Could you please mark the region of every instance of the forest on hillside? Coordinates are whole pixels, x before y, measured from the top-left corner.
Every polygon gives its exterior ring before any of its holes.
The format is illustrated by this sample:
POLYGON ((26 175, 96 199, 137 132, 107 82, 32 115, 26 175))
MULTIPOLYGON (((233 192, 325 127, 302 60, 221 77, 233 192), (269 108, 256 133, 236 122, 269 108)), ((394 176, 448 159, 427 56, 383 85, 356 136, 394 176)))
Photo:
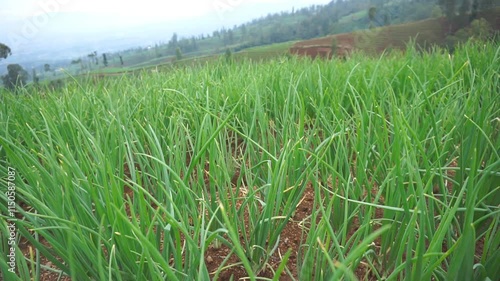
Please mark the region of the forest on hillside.
POLYGON ((271 14, 240 25, 213 31, 211 34, 179 38, 179 34, 174 34, 166 44, 158 44, 154 46, 154 52, 158 55, 175 55, 178 47, 182 54, 197 53, 212 49, 216 54, 227 48, 237 51, 250 47, 297 40, 302 40, 334 34, 344 33, 362 29, 398 24, 426 19, 445 15, 450 18, 457 17, 466 17, 472 21, 479 11, 489 9, 497 5, 491 0, 422 0, 418 1, 358 0, 344 1, 340 0, 324 5, 313 5, 304 8, 271 14))

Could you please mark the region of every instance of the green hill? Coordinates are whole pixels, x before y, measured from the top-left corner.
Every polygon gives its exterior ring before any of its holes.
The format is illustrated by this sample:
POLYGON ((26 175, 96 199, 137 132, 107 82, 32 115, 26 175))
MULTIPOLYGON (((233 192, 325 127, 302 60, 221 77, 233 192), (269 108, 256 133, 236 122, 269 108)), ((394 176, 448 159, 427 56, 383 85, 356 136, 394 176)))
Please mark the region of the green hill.
MULTIPOLYGON (((347 47, 353 50, 362 50, 369 53, 379 53, 385 50, 394 48, 401 49, 405 49, 409 41, 412 39, 419 48, 429 48, 435 45, 444 46, 447 42, 447 37, 454 34, 460 29, 468 27, 469 21, 462 18, 457 18, 450 20, 445 17, 439 17, 413 22, 361 30, 350 33, 346 33, 322 37, 309 40, 299 41, 292 46, 291 52, 311 54, 316 54, 315 50, 319 48, 331 48, 334 39, 339 46, 347 47)), ((489 11, 480 13, 478 17, 485 19, 494 30, 500 30, 500 7, 489 11)))

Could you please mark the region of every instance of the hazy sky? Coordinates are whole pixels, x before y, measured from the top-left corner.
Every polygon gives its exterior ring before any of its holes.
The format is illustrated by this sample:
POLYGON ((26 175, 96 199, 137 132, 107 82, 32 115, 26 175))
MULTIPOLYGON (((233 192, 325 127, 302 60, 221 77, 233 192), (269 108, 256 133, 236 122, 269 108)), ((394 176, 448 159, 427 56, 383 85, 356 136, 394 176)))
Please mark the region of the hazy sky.
POLYGON ((123 41, 127 36, 136 38, 138 42, 168 42, 173 32, 177 32, 181 37, 211 32, 215 29, 233 26, 270 13, 282 11, 290 11, 292 7, 299 8, 309 6, 313 4, 326 4, 332 0, 178 0, 174 1, 148 0, 127 1, 119 0, 1 0, 0 9, 0 42, 6 44, 12 48, 14 58, 41 50, 61 48, 65 46, 69 47, 80 42, 91 45, 89 49, 96 48, 96 42, 100 42, 106 38, 123 41), (155 29, 158 35, 151 35, 155 29))

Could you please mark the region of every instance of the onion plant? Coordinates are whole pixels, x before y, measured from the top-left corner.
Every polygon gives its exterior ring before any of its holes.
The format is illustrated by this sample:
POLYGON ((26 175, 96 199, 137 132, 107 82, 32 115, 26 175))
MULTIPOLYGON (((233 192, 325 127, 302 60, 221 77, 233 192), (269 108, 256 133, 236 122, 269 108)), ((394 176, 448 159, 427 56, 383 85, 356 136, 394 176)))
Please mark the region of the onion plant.
POLYGON ((276 281, 285 276, 293 280, 348 280, 372 278, 390 280, 493 280, 499 275, 500 219, 500 118, 500 47, 493 43, 468 43, 456 49, 453 58, 439 48, 424 53, 411 46, 404 52, 388 52, 377 58, 355 53, 348 61, 285 57, 258 63, 250 60, 228 63, 224 60, 203 65, 156 72, 146 70, 133 76, 111 77, 102 80, 74 78, 62 89, 29 89, 17 94, 3 92, 0 113, 1 255, 0 266, 4 280, 40 280, 43 271, 77 280, 218 280, 221 271, 240 266, 250 280, 264 280, 263 271, 272 272, 276 281), (8 172, 12 168, 16 169, 15 273, 9 272, 9 243, 8 172), (295 222, 302 228, 301 245, 280 256, 277 249, 284 244, 284 229, 295 222), (215 271, 210 272, 204 257, 211 247, 228 249, 228 255, 215 271), (293 219, 306 191, 314 193, 313 210, 302 222, 293 219), (297 259, 291 271, 292 251, 297 259), (282 258, 272 265, 271 257, 282 258))

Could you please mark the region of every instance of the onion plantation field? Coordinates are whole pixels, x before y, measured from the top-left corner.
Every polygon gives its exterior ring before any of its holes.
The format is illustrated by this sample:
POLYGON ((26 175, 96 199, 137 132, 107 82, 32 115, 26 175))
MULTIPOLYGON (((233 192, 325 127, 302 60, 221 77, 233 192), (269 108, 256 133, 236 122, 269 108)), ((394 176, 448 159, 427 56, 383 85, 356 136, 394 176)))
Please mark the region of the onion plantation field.
POLYGON ((500 48, 497 43, 469 43, 456 49, 453 56, 440 49, 423 53, 410 46, 405 52, 393 51, 376 58, 355 53, 347 60, 316 60, 287 56, 261 62, 221 60, 197 66, 88 80, 75 78, 60 89, 23 89, 16 93, 0 92, 0 235, 0 267, 3 280, 356 280, 497 280, 500 275, 500 48))

